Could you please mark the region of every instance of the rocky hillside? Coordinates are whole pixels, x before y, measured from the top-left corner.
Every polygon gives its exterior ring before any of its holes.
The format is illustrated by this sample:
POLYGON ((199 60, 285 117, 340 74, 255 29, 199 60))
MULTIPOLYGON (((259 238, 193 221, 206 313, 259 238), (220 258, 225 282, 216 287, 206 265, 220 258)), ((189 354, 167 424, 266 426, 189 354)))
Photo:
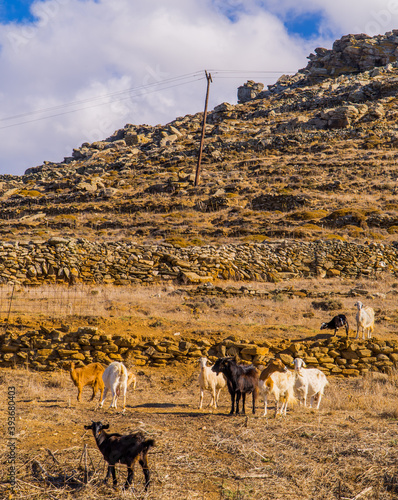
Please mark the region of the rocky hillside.
POLYGON ((284 76, 266 90, 259 84, 248 82, 239 89, 237 106, 222 102, 208 114, 200 185, 195 188, 194 179, 201 129, 202 113, 180 117, 165 126, 126 125, 104 141, 83 144, 61 163, 45 163, 27 170, 23 177, 2 176, 0 180, 0 233, 3 241, 27 240, 44 241, 53 236, 80 237, 99 242, 132 240, 142 243, 164 242, 182 246, 216 243, 257 242, 282 238, 300 240, 341 239, 355 244, 370 241, 392 243, 398 230, 397 174, 396 165, 398 141, 398 30, 373 38, 362 35, 349 35, 335 42, 331 50, 319 48, 309 56, 309 65, 294 76, 284 76))

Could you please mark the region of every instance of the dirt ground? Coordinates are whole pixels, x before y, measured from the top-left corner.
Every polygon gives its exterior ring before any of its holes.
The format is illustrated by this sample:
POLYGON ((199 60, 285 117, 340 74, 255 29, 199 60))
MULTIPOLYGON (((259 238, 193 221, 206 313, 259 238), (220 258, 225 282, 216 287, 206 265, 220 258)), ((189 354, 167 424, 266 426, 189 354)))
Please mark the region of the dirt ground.
MULTIPOLYGON (((331 379, 319 411, 296 407, 289 410, 285 418, 275 418, 272 405, 267 417, 263 417, 263 401, 259 401, 256 416, 251 415, 249 403, 246 415, 229 416, 230 400, 227 391, 222 392, 218 411, 199 410, 198 365, 192 364, 171 370, 150 368, 137 369, 137 389, 129 390, 125 414, 117 410, 95 409, 96 402, 90 402, 91 389, 84 388, 82 403, 76 403, 77 391, 66 372, 38 373, 7 369, 0 370, 1 403, 0 419, 3 436, 1 454, 0 498, 65 499, 109 499, 119 498, 168 500, 189 499, 283 500, 288 499, 398 499, 398 406, 397 401, 398 375, 373 374, 364 379, 338 380, 331 379), (111 431, 122 433, 139 429, 155 440, 156 446, 148 452, 152 481, 148 493, 143 491, 144 481, 142 470, 136 469, 135 488, 125 492, 121 488, 125 478, 125 466, 118 466, 119 487, 117 491, 101 483, 105 473, 104 462, 95 444, 92 434, 82 427, 96 419, 109 423, 111 431), (16 485, 10 497, 7 459, 9 452, 7 390, 12 386, 16 388, 16 485), (84 444, 88 447, 87 462, 90 483, 84 484, 84 444)), ((205 399, 207 405, 211 396, 207 393, 205 399)))

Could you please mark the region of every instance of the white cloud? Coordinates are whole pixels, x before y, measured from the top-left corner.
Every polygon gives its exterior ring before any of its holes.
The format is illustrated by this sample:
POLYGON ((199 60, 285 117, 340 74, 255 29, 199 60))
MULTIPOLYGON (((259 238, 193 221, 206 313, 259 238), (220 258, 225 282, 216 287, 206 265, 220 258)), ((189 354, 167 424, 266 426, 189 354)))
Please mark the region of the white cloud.
MULTIPOLYGON (((60 161, 82 143, 105 138, 126 123, 165 123, 178 116, 203 110, 205 80, 154 92, 123 94, 124 100, 104 106, 93 107, 94 102, 81 103, 75 108, 87 108, 75 113, 64 114, 69 108, 52 109, 48 114, 58 116, 13 127, 3 128, 12 124, 32 120, 42 115, 29 115, 10 121, 3 121, 8 117, 57 106, 74 101, 83 101, 101 95, 158 83, 176 76, 205 70, 229 69, 242 71, 236 79, 225 79, 215 72, 210 97, 210 108, 224 101, 236 102, 236 88, 250 78, 269 84, 276 80, 277 75, 265 77, 251 72, 255 70, 294 71, 306 65, 306 57, 317 45, 331 46, 332 38, 319 38, 310 42, 288 35, 282 21, 287 12, 322 12, 325 29, 343 33, 352 32, 354 26, 366 26, 374 17, 373 11, 381 12, 397 0, 369 0, 353 1, 305 0, 298 5, 297 0, 241 0, 148 0, 144 2, 136 0, 36 0, 32 10, 38 20, 35 24, 20 25, 16 24, 0 25, 0 142, 0 173, 22 173, 27 168, 41 164, 43 160, 60 161)), ((385 23, 382 32, 391 28, 393 20, 385 23)))
POLYGON ((337 34, 360 33, 364 32, 370 35, 383 34, 387 31, 397 28, 398 24, 398 0, 302 0, 298 3, 297 0, 252 0, 263 5, 271 12, 277 14, 283 18, 289 13, 293 13, 297 15, 313 12, 317 12, 323 15, 322 27, 327 31, 337 34))

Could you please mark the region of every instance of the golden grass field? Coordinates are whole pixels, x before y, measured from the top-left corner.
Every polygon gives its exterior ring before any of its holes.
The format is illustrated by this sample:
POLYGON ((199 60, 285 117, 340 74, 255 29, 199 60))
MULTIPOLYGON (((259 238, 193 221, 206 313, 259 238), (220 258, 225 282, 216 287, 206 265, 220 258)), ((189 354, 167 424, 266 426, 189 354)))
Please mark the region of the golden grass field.
MULTIPOLYGON (((198 410, 199 391, 197 381, 197 367, 191 366, 170 371, 145 368, 137 370, 138 382, 136 392, 130 391, 125 415, 116 410, 95 410, 95 402, 88 402, 89 388, 83 392, 83 402, 78 404, 75 399, 77 392, 66 372, 45 374, 31 373, 21 370, 0 370, 2 399, 0 416, 3 423, 7 419, 6 391, 11 384, 17 388, 17 446, 16 450, 17 484, 13 495, 8 498, 7 470, 3 465, 0 498, 63 499, 92 499, 131 498, 168 500, 173 499, 354 499, 397 499, 398 491, 397 455, 398 451, 398 407, 397 403, 398 375, 370 375, 363 379, 331 380, 319 411, 297 407, 290 410, 285 418, 274 418, 272 407, 266 418, 262 416, 262 401, 255 415, 228 417, 230 405, 228 392, 222 392, 218 411, 198 410), (147 494, 143 490, 143 475, 137 466, 134 491, 123 492, 101 484, 105 473, 104 463, 90 432, 85 432, 83 426, 93 419, 111 423, 111 431, 120 432, 141 429, 157 442, 148 454, 153 481, 147 494), (88 447, 89 483, 84 485, 84 461, 82 455, 85 443, 88 447)), ((125 466, 118 466, 119 486, 125 481, 125 466)))
MULTIPOLYGON (((108 409, 109 399, 102 410, 95 410, 95 402, 89 402, 90 388, 84 389, 82 404, 76 401, 77 392, 66 371, 39 373, 20 368, 0 369, 0 420, 3 433, 0 498, 25 499, 130 499, 271 500, 386 499, 398 498, 398 401, 398 374, 370 374, 364 378, 352 379, 331 378, 319 411, 298 407, 291 408, 285 418, 275 418, 272 410, 263 418, 263 401, 259 400, 256 416, 247 411, 246 416, 229 417, 230 399, 226 389, 221 395, 218 411, 199 410, 198 363, 192 363, 171 368, 133 367, 137 377, 137 389, 128 391, 126 413, 108 409), (105 474, 104 463, 91 434, 83 429, 92 419, 110 423, 113 433, 141 429, 157 442, 148 455, 153 480, 148 493, 144 492, 143 473, 136 469, 135 489, 126 492, 101 485, 105 474), (16 456, 17 484, 11 495, 7 478, 7 389, 16 386, 16 456), (82 456, 85 444, 88 448, 87 465, 90 480, 84 485, 84 460, 82 456)), ((354 337, 355 297, 348 293, 359 285, 368 292, 365 302, 372 305, 376 312, 375 338, 395 338, 397 329, 396 282, 392 280, 354 282, 338 280, 288 282, 283 284, 252 284, 255 288, 282 291, 271 299, 190 297, 172 286, 119 288, 83 287, 54 291, 52 287, 16 290, 11 304, 8 329, 21 331, 37 327, 41 324, 57 326, 65 322, 73 328, 87 324, 95 324, 108 333, 136 334, 148 337, 170 336, 179 331, 182 338, 224 338, 232 333, 241 339, 254 340, 303 339, 320 333, 319 324, 339 312, 347 313, 354 337), (329 311, 314 310, 312 298, 296 296, 289 298, 281 289, 327 292, 327 297, 340 302, 340 309, 329 311)), ((3 330, 10 300, 9 289, 1 306, 3 330)), ((125 466, 118 466, 119 486, 125 481, 125 466)), ((210 396, 205 394, 205 405, 210 396)))

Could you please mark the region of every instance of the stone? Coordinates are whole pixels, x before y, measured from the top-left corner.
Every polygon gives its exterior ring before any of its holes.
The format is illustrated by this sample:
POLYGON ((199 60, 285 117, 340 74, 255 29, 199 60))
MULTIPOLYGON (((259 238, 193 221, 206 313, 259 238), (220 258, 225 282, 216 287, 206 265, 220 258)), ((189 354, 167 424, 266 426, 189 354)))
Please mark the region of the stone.
POLYGON ((372 351, 370 349, 360 348, 356 351, 358 355, 361 358, 371 357, 372 355, 372 351))
POLYGON ((284 364, 289 366, 293 364, 293 362, 294 358, 291 355, 283 353, 279 353, 279 357, 284 364))
POLYGON ((269 349, 265 347, 260 347, 253 345, 255 346, 250 346, 244 347, 241 351, 241 355, 245 354, 252 356, 264 356, 268 354, 269 353, 269 349))
POLYGON ((253 99, 263 90, 264 86, 262 83, 256 83, 252 80, 248 80, 243 86, 238 87, 238 103, 244 103, 249 101, 253 99))

